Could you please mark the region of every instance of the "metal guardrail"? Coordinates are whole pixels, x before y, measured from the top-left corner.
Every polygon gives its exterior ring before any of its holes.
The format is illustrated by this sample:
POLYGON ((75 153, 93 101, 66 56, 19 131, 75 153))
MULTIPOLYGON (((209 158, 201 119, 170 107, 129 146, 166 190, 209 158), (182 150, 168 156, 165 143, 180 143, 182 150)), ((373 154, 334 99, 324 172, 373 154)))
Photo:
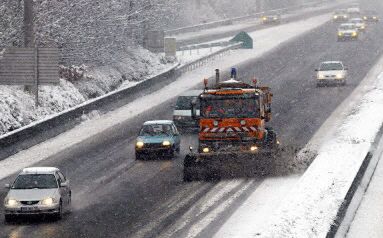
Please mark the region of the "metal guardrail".
POLYGON ((175 66, 169 70, 158 75, 143 81, 135 86, 115 91, 94 99, 85 102, 79 105, 59 113, 50 116, 46 119, 34 122, 24 127, 0 136, 0 160, 4 159, 18 152, 29 148, 46 140, 54 137, 80 123, 82 123, 80 119, 83 115, 99 109, 106 105, 114 103, 132 96, 134 94, 154 85, 159 85, 169 80, 174 81, 178 77, 184 73, 195 69, 214 59, 227 53, 231 50, 240 48, 243 43, 236 43, 193 61, 181 66, 179 65, 175 66))
POLYGON ((190 62, 184 65, 179 67, 178 70, 179 70, 181 74, 189 71, 193 70, 202 66, 210 61, 215 60, 217 57, 222 56, 229 52, 231 50, 237 49, 241 48, 243 43, 241 42, 237 43, 235 43, 231 45, 217 51, 211 54, 207 55, 203 57, 190 62))
POLYGON ((236 21, 241 21, 253 18, 258 18, 263 15, 268 14, 280 14, 285 13, 288 11, 297 10, 306 7, 322 3, 329 2, 330 0, 326 1, 315 1, 294 6, 286 8, 275 9, 256 13, 255 14, 239 17, 232 18, 219 21, 217 21, 201 24, 190 26, 174 29, 165 31, 165 34, 169 36, 185 33, 189 32, 198 31, 206 29, 208 29, 220 26, 231 25, 236 21))

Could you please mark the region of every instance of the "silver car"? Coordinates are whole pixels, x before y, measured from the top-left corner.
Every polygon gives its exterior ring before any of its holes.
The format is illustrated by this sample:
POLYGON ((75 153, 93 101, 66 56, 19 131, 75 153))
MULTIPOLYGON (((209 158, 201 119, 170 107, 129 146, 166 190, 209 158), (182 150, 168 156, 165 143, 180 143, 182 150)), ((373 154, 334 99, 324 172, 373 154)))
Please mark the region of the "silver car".
POLYGON ((37 215, 42 214, 55 216, 57 219, 61 219, 64 211, 69 211, 71 200, 71 190, 69 186, 69 182, 59 170, 58 168, 50 167, 32 167, 23 169, 12 185, 6 184, 6 187, 10 189, 4 201, 5 222, 11 222, 16 216, 25 215, 37 215))
POLYGON ((319 69, 316 69, 317 74, 316 79, 317 77, 317 86, 321 86, 325 84, 332 83, 334 83, 344 85, 346 84, 347 74, 347 70, 348 70, 343 64, 341 61, 327 61, 321 63, 319 69))

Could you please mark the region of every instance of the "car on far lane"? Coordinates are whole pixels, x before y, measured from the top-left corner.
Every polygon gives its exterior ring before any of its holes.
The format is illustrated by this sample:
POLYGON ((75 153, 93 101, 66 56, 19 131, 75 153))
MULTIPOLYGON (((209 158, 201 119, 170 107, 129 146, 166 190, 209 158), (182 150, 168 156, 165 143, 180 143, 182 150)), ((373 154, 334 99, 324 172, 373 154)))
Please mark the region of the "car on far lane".
POLYGON ((141 160, 146 158, 155 156, 158 157, 168 157, 173 158, 176 154, 180 152, 180 135, 173 121, 169 120, 158 120, 154 121, 148 121, 143 123, 136 141, 135 148, 135 154, 137 160, 141 160))
POLYGON ((333 17, 333 21, 336 22, 347 22, 349 18, 348 14, 346 10, 338 10, 334 12, 333 17))
POLYGON ((71 190, 69 186, 69 182, 58 168, 50 167, 32 167, 23 169, 12 185, 6 184, 6 186, 9 190, 4 201, 4 207, 5 221, 8 222, 19 216, 32 215, 52 215, 61 220, 64 211, 69 211, 71 202, 71 190))
POLYGON ((360 8, 355 6, 349 8, 348 7, 347 12, 350 18, 352 17, 356 17, 360 16, 360 8))
POLYGON ((376 11, 368 10, 369 11, 364 11, 363 16, 364 17, 362 17, 364 21, 369 22, 377 22, 379 21, 379 17, 376 11))
POLYGON ((344 23, 339 26, 337 36, 338 41, 351 40, 357 40, 359 37, 359 31, 355 24, 351 23, 344 23))
POLYGON ((344 85, 346 84, 347 73, 347 69, 343 64, 341 61, 326 61, 321 63, 318 69, 316 69, 317 75, 316 77, 317 81, 317 86, 321 86, 327 84, 332 83, 344 85))
POLYGON ((358 18, 353 18, 349 20, 349 22, 355 24, 355 25, 361 33, 362 32, 366 31, 366 23, 362 20, 364 19, 358 18))
POLYGON ((281 16, 278 14, 274 14, 276 15, 265 15, 261 17, 262 23, 263 24, 280 24, 281 22, 281 16))

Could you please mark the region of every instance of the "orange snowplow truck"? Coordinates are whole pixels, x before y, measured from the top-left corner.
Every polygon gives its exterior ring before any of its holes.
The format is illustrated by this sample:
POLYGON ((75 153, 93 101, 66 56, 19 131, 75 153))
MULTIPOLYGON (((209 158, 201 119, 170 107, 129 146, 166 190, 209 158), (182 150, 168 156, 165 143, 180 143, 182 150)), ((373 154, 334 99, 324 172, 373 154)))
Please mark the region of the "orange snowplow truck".
POLYGON ((219 82, 219 71, 217 70, 217 84, 211 88, 207 87, 207 80, 205 80, 205 88, 198 101, 200 105, 196 105, 196 102, 192 103, 192 116, 198 120, 200 125, 198 152, 194 152, 191 147, 191 153, 187 155, 184 161, 184 180, 189 181, 201 178, 201 172, 204 179, 210 176, 217 176, 221 167, 232 167, 240 164, 246 167, 248 166, 242 163, 261 157, 270 157, 274 153, 278 146, 276 135, 271 127, 266 127, 266 123, 271 119, 271 108, 272 94, 268 87, 260 87, 256 85, 256 80, 254 80, 252 85, 236 80, 236 72, 233 68, 231 80, 219 82), (200 108, 200 116, 197 118, 196 108, 200 108))

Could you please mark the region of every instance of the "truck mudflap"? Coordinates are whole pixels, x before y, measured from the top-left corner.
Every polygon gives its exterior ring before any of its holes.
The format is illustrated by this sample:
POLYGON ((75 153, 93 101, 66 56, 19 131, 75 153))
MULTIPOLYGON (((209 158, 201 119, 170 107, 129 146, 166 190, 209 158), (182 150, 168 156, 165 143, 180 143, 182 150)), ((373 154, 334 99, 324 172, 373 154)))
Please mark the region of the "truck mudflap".
POLYGON ((191 153, 186 156, 184 160, 184 181, 205 180, 216 180, 228 178, 257 177, 266 175, 272 172, 277 153, 278 153, 276 148, 272 148, 258 153, 219 153, 213 154, 191 153))

